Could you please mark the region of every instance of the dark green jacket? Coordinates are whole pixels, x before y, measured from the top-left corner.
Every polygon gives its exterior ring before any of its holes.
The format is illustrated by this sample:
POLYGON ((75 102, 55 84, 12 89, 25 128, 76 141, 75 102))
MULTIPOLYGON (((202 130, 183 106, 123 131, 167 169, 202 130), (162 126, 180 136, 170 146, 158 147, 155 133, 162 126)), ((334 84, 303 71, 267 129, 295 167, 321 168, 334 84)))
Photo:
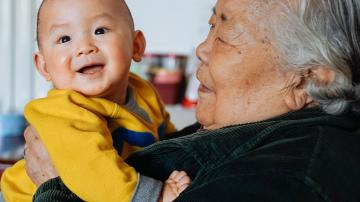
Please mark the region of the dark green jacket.
MULTIPOLYGON (((328 115, 317 109, 310 109, 291 113, 272 119, 256 123, 232 126, 212 131, 201 131, 180 138, 165 140, 148 147, 142 151, 136 153, 127 159, 128 163, 136 168, 142 174, 161 180, 165 180, 173 170, 185 170, 194 181, 175 201, 318 201, 360 201, 360 120, 353 118, 328 115)), ((57 177, 42 185, 35 196, 36 201, 64 201, 68 197, 75 199, 57 177)))

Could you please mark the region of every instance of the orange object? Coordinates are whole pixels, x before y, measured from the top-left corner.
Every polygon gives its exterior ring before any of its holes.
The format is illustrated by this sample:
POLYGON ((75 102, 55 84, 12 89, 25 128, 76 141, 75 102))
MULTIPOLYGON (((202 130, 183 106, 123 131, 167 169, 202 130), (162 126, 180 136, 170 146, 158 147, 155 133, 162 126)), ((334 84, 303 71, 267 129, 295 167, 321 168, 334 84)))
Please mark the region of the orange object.
POLYGON ((197 100, 190 100, 185 97, 182 101, 182 103, 181 103, 184 108, 192 109, 196 107, 197 103, 197 100))

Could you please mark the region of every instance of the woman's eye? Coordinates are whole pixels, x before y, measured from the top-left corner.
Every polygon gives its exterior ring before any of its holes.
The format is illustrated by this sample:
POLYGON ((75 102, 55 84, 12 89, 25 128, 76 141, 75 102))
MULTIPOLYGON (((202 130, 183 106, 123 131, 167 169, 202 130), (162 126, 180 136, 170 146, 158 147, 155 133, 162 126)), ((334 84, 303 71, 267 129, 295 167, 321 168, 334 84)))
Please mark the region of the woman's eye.
POLYGON ((210 26, 210 30, 214 29, 215 27, 215 25, 213 24, 209 24, 210 26))
POLYGON ((58 41, 60 44, 69 42, 71 40, 70 36, 63 36, 61 37, 60 37, 58 41))
POLYGON ((95 35, 99 35, 104 34, 108 31, 106 28, 99 28, 95 30, 95 35))
POLYGON ((221 38, 219 37, 218 36, 215 40, 220 42, 224 44, 229 44, 221 38))

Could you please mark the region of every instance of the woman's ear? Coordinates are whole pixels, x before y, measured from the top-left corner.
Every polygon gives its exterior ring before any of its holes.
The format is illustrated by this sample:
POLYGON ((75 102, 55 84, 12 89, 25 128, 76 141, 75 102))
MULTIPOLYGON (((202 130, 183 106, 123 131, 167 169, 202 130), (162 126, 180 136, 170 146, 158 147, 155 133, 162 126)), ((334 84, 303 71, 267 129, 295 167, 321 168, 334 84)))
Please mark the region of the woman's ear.
POLYGON ((317 85, 322 85, 326 86, 331 84, 335 79, 336 73, 331 69, 327 67, 323 66, 319 66, 310 69, 310 75, 317 85))
POLYGON ((140 62, 145 51, 146 45, 146 41, 144 36, 142 32, 138 30, 134 32, 133 50, 133 60, 137 62, 140 62))
POLYGON ((289 109, 290 109, 293 111, 299 110, 306 107, 307 106, 313 102, 313 100, 303 88, 296 88, 288 91, 286 96, 285 97, 285 102, 289 109))
POLYGON ((307 79, 308 72, 304 73, 292 72, 289 73, 288 74, 288 82, 284 92, 284 99, 285 103, 290 110, 295 111, 303 108, 313 102, 312 98, 309 96, 305 89, 305 86, 307 79))
POLYGON ((51 81, 51 77, 46 66, 45 61, 42 54, 40 52, 36 52, 34 55, 34 62, 36 67, 38 71, 47 81, 51 81))
POLYGON ((303 108, 314 102, 313 100, 307 92, 306 93, 305 87, 307 83, 312 82, 317 86, 325 86, 330 84, 334 81, 335 77, 335 72, 329 68, 325 66, 318 66, 309 69, 300 73, 290 72, 289 75, 289 82, 286 88, 285 96, 284 100, 288 107, 292 110, 298 110, 303 108))

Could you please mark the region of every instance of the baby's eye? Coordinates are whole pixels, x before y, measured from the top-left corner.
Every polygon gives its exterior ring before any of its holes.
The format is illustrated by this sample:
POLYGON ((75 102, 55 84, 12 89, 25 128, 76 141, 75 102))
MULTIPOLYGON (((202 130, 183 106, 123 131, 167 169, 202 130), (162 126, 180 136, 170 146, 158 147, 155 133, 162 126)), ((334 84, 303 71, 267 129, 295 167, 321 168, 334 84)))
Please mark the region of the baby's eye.
POLYGON ((60 44, 69 42, 71 40, 70 36, 63 36, 61 37, 60 37, 58 41, 60 44))
POLYGON ((109 31, 107 30, 109 29, 103 28, 97 28, 95 31, 95 35, 99 35, 104 34, 109 31))

